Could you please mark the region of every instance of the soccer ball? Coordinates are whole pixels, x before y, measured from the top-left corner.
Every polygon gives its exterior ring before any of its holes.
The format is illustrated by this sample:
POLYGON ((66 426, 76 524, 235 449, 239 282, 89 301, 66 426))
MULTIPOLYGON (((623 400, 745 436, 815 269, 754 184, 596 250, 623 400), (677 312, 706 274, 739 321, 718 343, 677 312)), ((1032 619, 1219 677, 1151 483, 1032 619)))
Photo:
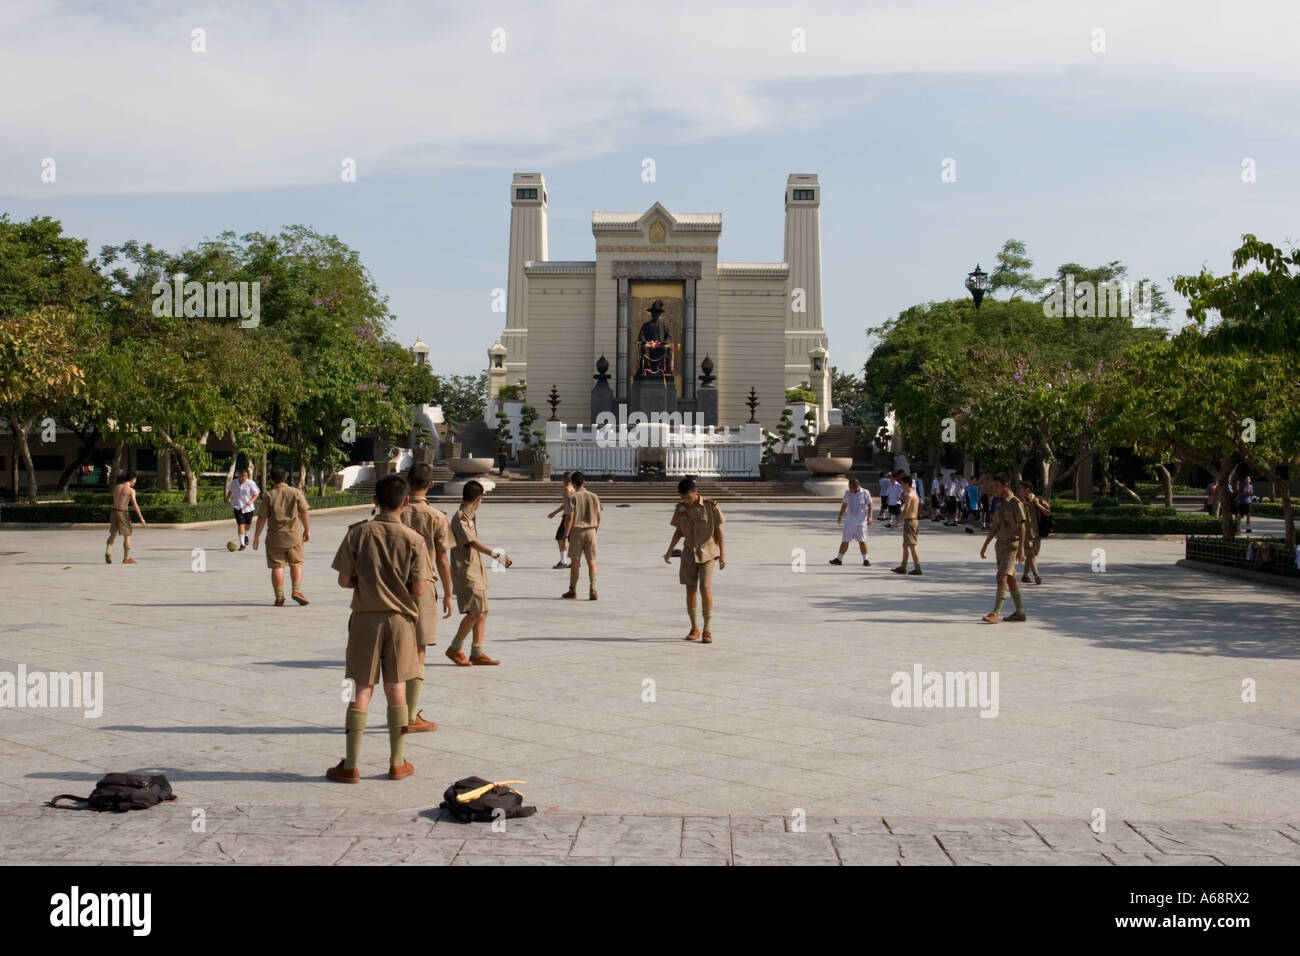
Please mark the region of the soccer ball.
POLYGON ((228 541, 226 546, 228 551, 233 552, 237 550, 238 546, 237 542, 233 540, 228 541))

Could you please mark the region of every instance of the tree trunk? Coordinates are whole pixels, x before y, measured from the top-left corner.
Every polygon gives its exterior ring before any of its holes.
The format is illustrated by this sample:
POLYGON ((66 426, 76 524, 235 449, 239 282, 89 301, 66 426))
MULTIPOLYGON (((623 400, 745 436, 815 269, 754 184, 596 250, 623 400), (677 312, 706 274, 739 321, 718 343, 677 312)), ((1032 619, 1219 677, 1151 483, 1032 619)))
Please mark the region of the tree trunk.
POLYGON ((1075 500, 1081 502, 1087 502, 1093 499, 1092 473, 1093 467, 1093 456, 1091 452, 1079 454, 1071 467, 1074 468, 1074 474, 1075 500))
POLYGON ((126 465, 128 454, 128 448, 124 440, 119 440, 116 447, 112 467, 114 481, 127 470, 126 465))
POLYGON ((169 492, 172 490, 172 455, 169 449, 163 449, 156 455, 157 463, 156 485, 159 491, 169 492))
POLYGON ((186 474, 187 496, 187 503, 192 506, 197 504, 198 476, 190 461, 188 454, 182 447, 176 449, 182 467, 186 474))
POLYGON ((1275 469, 1272 478, 1273 486, 1276 490, 1280 484, 1281 509, 1287 545, 1293 557, 1296 546, 1296 537, 1294 515, 1291 496, 1290 470, 1288 467, 1286 480, 1280 479, 1275 469))
POLYGON ((1040 494, 1045 499, 1050 500, 1055 477, 1053 473, 1058 464, 1054 461, 1049 461, 1044 459, 1040 461, 1040 494))
MULTIPOLYGON (((27 483, 27 495, 29 504, 37 505, 37 488, 36 475, 27 439, 27 424, 16 422, 12 417, 9 421, 11 431, 14 436, 18 454, 22 460, 27 483)), ((17 499, 17 485, 15 477, 15 499, 17 499)))
POLYGON ((1165 507, 1172 509, 1174 508, 1173 492, 1173 481, 1172 476, 1167 467, 1162 464, 1157 464, 1155 467, 1159 473, 1162 490, 1165 501, 1165 507))
POLYGON ((298 463, 298 487, 305 490, 307 483, 307 464, 301 434, 301 432, 295 432, 294 445, 298 463))
POLYGON ((17 434, 11 429, 10 481, 10 489, 14 500, 17 501, 19 492, 18 479, 18 449, 17 434))
POLYGON ((1127 499, 1137 504, 1143 504, 1141 497, 1132 489, 1117 479, 1112 479, 1113 485, 1120 490, 1127 499))

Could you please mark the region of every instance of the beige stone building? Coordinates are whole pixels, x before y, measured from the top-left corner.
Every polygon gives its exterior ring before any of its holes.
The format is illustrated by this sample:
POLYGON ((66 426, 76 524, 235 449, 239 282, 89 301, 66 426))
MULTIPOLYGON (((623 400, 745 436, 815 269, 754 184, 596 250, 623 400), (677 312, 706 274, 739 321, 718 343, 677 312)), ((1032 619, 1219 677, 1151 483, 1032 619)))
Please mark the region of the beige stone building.
POLYGON ((821 189, 816 175, 790 175, 785 190, 785 241, 782 261, 747 263, 718 261, 721 213, 674 213, 655 203, 642 213, 596 212, 591 216, 596 258, 585 261, 550 261, 548 254, 546 182, 539 173, 516 173, 512 183, 506 323, 489 353, 490 394, 494 397, 503 385, 525 383, 528 402, 542 410, 552 386, 562 398, 562 417, 571 423, 592 421, 594 375, 602 357, 608 364, 608 384, 614 407, 650 411, 649 402, 667 402, 668 409, 697 415, 699 424, 738 425, 749 420, 746 398, 753 387, 759 400, 758 422, 773 428, 785 404, 784 390, 808 381, 817 395, 825 427, 831 368, 822 316, 819 206, 821 189), (651 318, 668 331, 667 344, 646 349, 638 340, 651 318), (671 354, 666 362, 643 364, 643 356, 671 354), (717 381, 703 377, 708 368, 717 381))

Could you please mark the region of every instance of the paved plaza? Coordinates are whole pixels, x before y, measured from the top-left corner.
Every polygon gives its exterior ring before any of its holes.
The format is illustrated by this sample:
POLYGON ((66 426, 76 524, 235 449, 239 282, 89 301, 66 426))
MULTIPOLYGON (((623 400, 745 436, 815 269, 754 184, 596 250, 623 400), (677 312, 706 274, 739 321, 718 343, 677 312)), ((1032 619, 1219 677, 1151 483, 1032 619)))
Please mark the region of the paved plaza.
POLYGON ((495 503, 487 498, 479 530, 485 543, 506 548, 516 565, 491 577, 487 649, 500 668, 456 668, 442 656, 456 620, 443 622, 420 704, 440 730, 405 739, 415 776, 390 783, 382 702, 373 704, 357 787, 327 783, 323 772, 343 756, 342 668, 349 597, 328 565, 354 510, 316 514, 307 548, 306 607, 275 608, 262 553, 225 551, 234 526, 136 529, 133 566, 102 564, 104 530, 0 530, 0 571, 5 583, 0 672, 103 672, 103 714, 92 718, 75 708, 0 709, 0 858, 9 861, 479 863, 483 862, 876 863, 1276 863, 1300 861, 1300 612, 1292 592, 1175 567, 1182 541, 1049 538, 1043 550, 1044 585, 1025 586, 1028 623, 981 624, 993 601, 993 559, 978 560, 981 538, 922 522, 922 578, 889 574, 901 551, 898 533, 872 532, 872 567, 826 565, 837 547, 836 504, 725 505, 728 567, 716 575, 715 645, 682 642, 687 625, 676 569, 663 563, 671 504, 608 505, 600 534, 600 601, 558 601, 568 575, 556 569, 550 505, 495 503), (469 775, 517 781, 538 814, 497 833, 448 821, 435 809, 450 782, 469 775), (55 793, 88 793, 104 771, 165 771, 180 802, 123 817, 42 808, 55 793), (995 699, 961 706, 899 705, 893 675, 923 672, 984 674, 995 699), (204 548, 205 572, 194 572, 193 548, 204 548))

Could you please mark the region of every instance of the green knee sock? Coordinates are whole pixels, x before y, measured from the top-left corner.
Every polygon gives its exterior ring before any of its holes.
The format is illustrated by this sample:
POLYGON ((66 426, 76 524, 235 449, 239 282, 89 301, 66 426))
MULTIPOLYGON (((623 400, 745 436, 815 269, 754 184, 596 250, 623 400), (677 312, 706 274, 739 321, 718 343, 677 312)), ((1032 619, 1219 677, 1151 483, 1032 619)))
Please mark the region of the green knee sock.
POLYGON ((998 590, 996 602, 993 611, 995 615, 1000 613, 1007 597, 1007 592, 1003 590, 998 590))
POLYGON ((129 557, 131 548, 129 543, 124 542, 123 550, 124 554, 124 558, 129 557))
POLYGON ((470 657, 474 657, 482 655, 483 651, 483 643, 471 643, 471 648, 470 657))
POLYGON ((1023 612, 1023 607, 1022 598, 1020 590, 1017 588, 1011 591, 1011 593, 1017 612, 1023 612))
POLYGON ((707 631, 710 630, 710 625, 712 614, 712 610, 703 610, 703 629, 707 631))
POLYGON ((596 590, 597 580, 597 575, 593 570, 590 574, 590 582, 589 586, 591 590, 596 590))
POLYGON ((417 718, 419 698, 423 683, 425 670, 422 663, 419 676, 405 682, 407 706, 409 717, 408 722, 414 722, 417 718))
POLYGON ((465 640, 464 636, 457 635, 451 643, 450 650, 453 654, 462 650, 465 640))
POLYGON ((349 770, 356 768, 368 715, 366 711, 349 708, 346 712, 345 724, 346 752, 344 767, 349 770))
POLYGON ((390 765, 400 767, 404 763, 402 743, 404 739, 403 730, 407 723, 408 709, 405 705, 387 706, 387 719, 390 742, 390 765))
POLYGON ((284 591, 283 587, 274 587, 275 596, 278 600, 282 600, 284 597, 284 591))
POLYGON ((693 606, 688 606, 687 610, 691 625, 692 630, 698 630, 699 628, 698 609, 693 606))

